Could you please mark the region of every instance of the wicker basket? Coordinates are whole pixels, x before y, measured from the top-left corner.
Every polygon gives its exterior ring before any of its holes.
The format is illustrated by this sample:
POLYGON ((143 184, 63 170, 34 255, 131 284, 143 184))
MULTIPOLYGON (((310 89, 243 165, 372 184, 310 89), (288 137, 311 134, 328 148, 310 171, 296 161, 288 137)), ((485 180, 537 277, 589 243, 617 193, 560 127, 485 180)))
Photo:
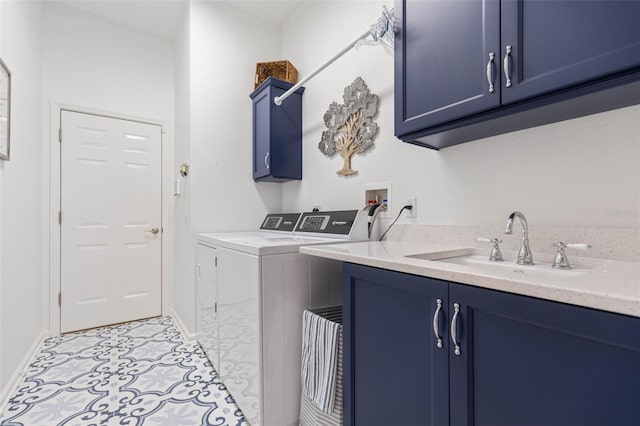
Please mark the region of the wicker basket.
POLYGON ((273 77, 295 84, 297 81, 297 70, 290 62, 286 60, 281 61, 265 62, 256 63, 255 85, 254 89, 258 87, 261 83, 269 77, 273 77))

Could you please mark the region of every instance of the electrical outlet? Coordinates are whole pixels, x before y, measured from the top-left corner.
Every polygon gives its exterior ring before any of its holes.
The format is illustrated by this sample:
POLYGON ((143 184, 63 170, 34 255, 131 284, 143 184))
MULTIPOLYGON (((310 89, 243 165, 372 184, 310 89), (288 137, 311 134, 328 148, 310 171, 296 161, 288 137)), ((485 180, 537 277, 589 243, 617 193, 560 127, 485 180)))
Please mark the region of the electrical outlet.
POLYGON ((408 218, 416 218, 417 216, 417 198, 416 196, 412 196, 410 197, 406 197, 404 205, 411 205, 413 209, 409 210, 405 210, 407 219, 408 218))

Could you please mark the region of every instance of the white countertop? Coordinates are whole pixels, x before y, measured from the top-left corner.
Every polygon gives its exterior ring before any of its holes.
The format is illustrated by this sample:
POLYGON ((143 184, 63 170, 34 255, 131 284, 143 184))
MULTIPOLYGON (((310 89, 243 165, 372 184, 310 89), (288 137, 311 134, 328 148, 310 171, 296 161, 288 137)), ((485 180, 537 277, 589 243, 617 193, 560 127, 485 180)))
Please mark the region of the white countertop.
POLYGON ((488 256, 489 250, 480 251, 464 246, 395 241, 347 243, 300 247, 301 253, 401 272, 507 292, 640 317, 640 263, 568 256, 573 268, 569 270, 558 270, 551 268, 552 258, 534 255, 535 266, 516 265, 514 253, 503 253, 505 261, 498 265, 464 265, 407 257, 411 255, 451 251, 450 255, 471 252, 488 256))

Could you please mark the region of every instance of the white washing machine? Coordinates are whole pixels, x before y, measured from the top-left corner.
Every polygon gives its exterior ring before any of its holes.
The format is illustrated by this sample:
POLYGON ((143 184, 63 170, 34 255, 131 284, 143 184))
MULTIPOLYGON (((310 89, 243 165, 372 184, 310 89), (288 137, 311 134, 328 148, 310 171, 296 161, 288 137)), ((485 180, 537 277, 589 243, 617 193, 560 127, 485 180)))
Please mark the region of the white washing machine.
POLYGON ((197 331, 198 339, 225 384, 252 426, 270 426, 299 425, 301 381, 302 314, 305 309, 341 303, 341 262, 300 254, 297 249, 303 245, 330 243, 367 239, 367 213, 356 210, 267 215, 258 232, 199 234, 197 248, 197 331))

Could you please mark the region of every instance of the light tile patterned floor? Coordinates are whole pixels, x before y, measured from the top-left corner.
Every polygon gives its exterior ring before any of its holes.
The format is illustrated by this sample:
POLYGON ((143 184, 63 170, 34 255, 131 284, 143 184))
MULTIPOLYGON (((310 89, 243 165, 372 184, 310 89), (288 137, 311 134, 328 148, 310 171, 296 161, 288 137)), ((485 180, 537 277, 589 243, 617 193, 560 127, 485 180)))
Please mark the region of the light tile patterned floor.
POLYGON ((170 317, 162 317, 54 337, 46 340, 2 414, 0 420, 1 426, 83 426, 102 425, 151 426, 187 426, 210 425, 249 426, 245 419, 198 344, 185 342, 170 317))

